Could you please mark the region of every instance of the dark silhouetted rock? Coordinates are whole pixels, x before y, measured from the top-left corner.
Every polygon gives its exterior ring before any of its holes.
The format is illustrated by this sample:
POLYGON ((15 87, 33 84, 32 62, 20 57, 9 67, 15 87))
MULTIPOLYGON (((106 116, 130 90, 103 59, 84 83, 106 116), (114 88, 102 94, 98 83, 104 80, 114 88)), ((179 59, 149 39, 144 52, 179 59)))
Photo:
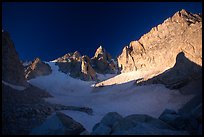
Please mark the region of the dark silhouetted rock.
MULTIPOLYGON (((111 112, 107 114, 106 114, 100 122, 96 124, 92 130, 92 135, 188 135, 190 134, 186 131, 182 130, 179 131, 174 128, 166 123, 160 120, 147 115, 137 114, 130 115, 124 118, 117 113, 115 112, 111 112)), ((168 110, 164 111, 167 113, 175 113, 175 112, 168 110)))
POLYGON ((189 133, 185 131, 178 131, 167 129, 161 129, 154 126, 150 124, 146 123, 142 123, 138 122, 133 128, 130 128, 124 131, 125 130, 119 130, 115 132, 112 133, 112 135, 189 135, 189 133))
POLYGON ((28 86, 28 84, 24 76, 24 70, 23 66, 20 61, 19 57, 14 46, 14 44, 10 37, 9 33, 5 31, 3 31, 2 34, 2 80, 4 81, 12 84, 24 86, 28 86))
POLYGON ((79 135, 84 131, 85 131, 84 127, 79 123, 75 121, 70 117, 60 112, 56 112, 56 114, 47 119, 42 125, 32 130, 31 135, 79 135))
POLYGON ((92 133, 90 134, 93 135, 109 135, 111 131, 111 128, 106 125, 105 125, 102 123, 100 124, 96 127, 94 129, 92 133))
POLYGON ((124 118, 116 112, 110 112, 108 113, 104 116, 100 122, 101 123, 98 123, 94 126, 92 130, 93 130, 91 134, 96 135, 106 135, 110 134, 111 130, 111 129, 113 126, 115 124, 124 118))
POLYGON ((122 120, 123 117, 116 112, 110 112, 108 113, 102 118, 101 123, 102 123, 107 126, 111 127, 117 122, 121 120, 122 120))

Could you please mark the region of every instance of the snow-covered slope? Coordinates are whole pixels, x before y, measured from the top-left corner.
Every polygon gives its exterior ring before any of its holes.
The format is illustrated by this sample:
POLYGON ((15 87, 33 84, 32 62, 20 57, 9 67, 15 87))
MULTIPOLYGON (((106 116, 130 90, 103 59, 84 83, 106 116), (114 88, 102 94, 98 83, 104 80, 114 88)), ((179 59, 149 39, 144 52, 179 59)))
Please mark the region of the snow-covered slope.
POLYGON ((96 87, 101 85, 105 86, 110 85, 121 84, 129 82, 134 80, 141 79, 141 78, 148 79, 153 77, 164 72, 166 70, 170 68, 166 68, 166 69, 162 71, 158 70, 141 70, 143 71, 139 70, 130 72, 122 73, 114 77, 110 77, 109 79, 102 81, 96 84, 96 87))
POLYGON ((2 83, 14 89, 21 91, 26 89, 27 88, 23 86, 19 86, 17 85, 11 84, 2 80, 2 83))
POLYGON ((63 112, 68 115, 80 123, 90 132, 91 132, 94 125, 101 120, 104 115, 109 112, 117 112, 122 115, 125 116, 132 114, 146 114, 150 115, 154 117, 158 117, 162 113, 165 108, 169 108, 177 110, 185 103, 191 99, 192 95, 185 96, 180 94, 177 90, 170 90, 161 85, 136 86, 132 80, 140 78, 142 76, 133 71, 134 75, 130 73, 117 76, 113 77, 111 81, 106 83, 114 83, 113 80, 114 78, 118 83, 114 85, 110 84, 107 84, 103 87, 95 88, 90 86, 95 83, 93 82, 83 81, 79 79, 75 79, 65 74, 58 71, 58 66, 56 66, 54 62, 46 62, 51 66, 52 70, 52 74, 45 76, 38 77, 29 81, 32 84, 40 88, 47 90, 53 97, 46 100, 52 103, 57 103, 65 105, 83 106, 93 108, 93 115, 89 115, 85 113, 81 112, 71 111, 67 110, 63 112), (121 82, 126 80, 126 83, 121 82), (123 78, 119 80, 118 77, 123 78))

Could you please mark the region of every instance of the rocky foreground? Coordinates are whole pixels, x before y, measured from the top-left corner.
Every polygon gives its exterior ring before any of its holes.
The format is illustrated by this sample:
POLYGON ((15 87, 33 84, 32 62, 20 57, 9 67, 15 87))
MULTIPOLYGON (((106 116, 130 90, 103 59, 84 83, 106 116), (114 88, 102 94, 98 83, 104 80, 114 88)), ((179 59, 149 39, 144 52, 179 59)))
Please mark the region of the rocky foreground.
MULTIPOLYGON (((68 106, 66 106, 58 104, 51 104, 47 102, 45 102, 43 98, 52 97, 50 94, 45 91, 31 85, 26 89, 22 91, 19 91, 2 84, 2 112, 3 128, 2 130, 4 135, 16 135, 14 134, 23 135, 30 134, 31 130, 36 127, 40 125, 45 121, 48 116, 55 112, 63 110, 67 110, 78 111, 86 113, 90 115, 92 114, 92 109, 84 107, 68 106)), ((72 133, 72 130, 69 132, 72 133)))

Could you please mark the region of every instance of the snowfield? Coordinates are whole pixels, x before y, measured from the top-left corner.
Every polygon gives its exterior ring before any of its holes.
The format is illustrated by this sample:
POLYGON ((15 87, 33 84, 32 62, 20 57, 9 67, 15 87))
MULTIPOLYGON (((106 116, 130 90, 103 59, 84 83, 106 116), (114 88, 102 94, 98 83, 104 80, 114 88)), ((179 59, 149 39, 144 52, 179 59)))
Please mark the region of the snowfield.
POLYGON ((52 70, 52 74, 45 76, 41 76, 27 81, 31 84, 47 91, 54 97, 45 99, 51 103, 84 107, 88 107, 93 109, 93 115, 89 115, 82 112, 66 110, 62 111, 67 115, 71 117, 75 120, 80 123, 91 133, 93 126, 101 120, 103 116, 109 112, 117 112, 123 116, 126 116, 132 114, 147 114, 154 117, 158 118, 165 108, 177 110, 194 96, 192 95, 184 95, 180 94, 177 90, 170 90, 159 84, 155 85, 138 86, 134 85, 134 80, 138 79, 145 75, 148 75, 148 73, 143 73, 135 72, 125 73, 115 76, 111 75, 101 76, 100 74, 101 80, 108 79, 102 83, 104 87, 93 88, 95 87, 91 86, 96 83, 93 81, 83 81, 79 79, 75 79, 63 73, 58 71, 58 66, 55 65, 55 62, 46 62, 51 66, 52 70))

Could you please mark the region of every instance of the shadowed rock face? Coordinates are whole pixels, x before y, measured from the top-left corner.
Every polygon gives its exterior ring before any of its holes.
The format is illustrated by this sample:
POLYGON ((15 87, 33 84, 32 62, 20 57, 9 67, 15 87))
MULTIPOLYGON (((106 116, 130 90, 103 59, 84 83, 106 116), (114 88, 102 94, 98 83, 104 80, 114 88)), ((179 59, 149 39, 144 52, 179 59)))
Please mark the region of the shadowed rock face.
POLYGON ((122 72, 126 72, 138 70, 156 70, 163 71, 167 69, 172 67, 175 63, 177 54, 181 52, 184 52, 187 58, 198 65, 202 66, 202 16, 195 14, 190 13, 184 10, 180 10, 182 11, 177 12, 171 17, 167 19, 161 24, 156 27, 152 28, 151 31, 141 37, 138 41, 134 41, 130 42, 129 46, 125 46, 121 54, 118 58, 118 64, 122 72))
POLYGON ((175 128, 160 120, 147 115, 137 114, 130 115, 123 118, 124 117, 120 116, 117 112, 110 112, 106 114, 100 122, 95 125, 93 129, 91 134, 94 135, 188 135, 188 132, 175 130, 175 128))
MULTIPOLYGON (((184 53, 182 52, 177 55, 177 56, 175 65, 170 69, 165 71, 165 72, 154 77, 145 81, 142 81, 137 83, 138 85, 151 84, 164 84, 167 88, 174 89, 179 89, 183 87, 189 83, 194 80, 199 79, 202 74, 202 67, 189 60, 190 59, 186 58, 184 53)), ((201 83, 200 85, 202 86, 201 83)))
POLYGON ((18 54, 15 49, 14 45, 10 37, 8 32, 4 31, 2 33, 2 80, 3 80, 12 84, 24 86, 27 86, 28 84, 25 79, 24 74, 24 70, 23 66, 20 61, 18 54))
POLYGON ((27 68, 25 71, 26 77, 25 75, 26 79, 30 79, 40 76, 48 75, 51 74, 52 71, 50 66, 47 64, 43 62, 38 58, 36 58, 27 68))
POLYGON ((59 70, 63 72, 64 73, 68 74, 72 77, 87 81, 88 80, 97 80, 97 77, 96 72, 104 74, 111 73, 116 73, 117 68, 117 64, 116 63, 111 57, 109 53, 101 46, 96 50, 96 52, 93 58, 90 59, 89 57, 85 55, 81 56, 81 54, 77 51, 73 53, 68 53, 61 57, 55 60, 57 65, 59 66, 59 70))
POLYGON ((70 117, 60 112, 56 112, 56 114, 49 118, 40 126, 32 130, 31 135, 78 135, 84 131, 85 131, 84 127, 79 123, 75 121, 70 117))

